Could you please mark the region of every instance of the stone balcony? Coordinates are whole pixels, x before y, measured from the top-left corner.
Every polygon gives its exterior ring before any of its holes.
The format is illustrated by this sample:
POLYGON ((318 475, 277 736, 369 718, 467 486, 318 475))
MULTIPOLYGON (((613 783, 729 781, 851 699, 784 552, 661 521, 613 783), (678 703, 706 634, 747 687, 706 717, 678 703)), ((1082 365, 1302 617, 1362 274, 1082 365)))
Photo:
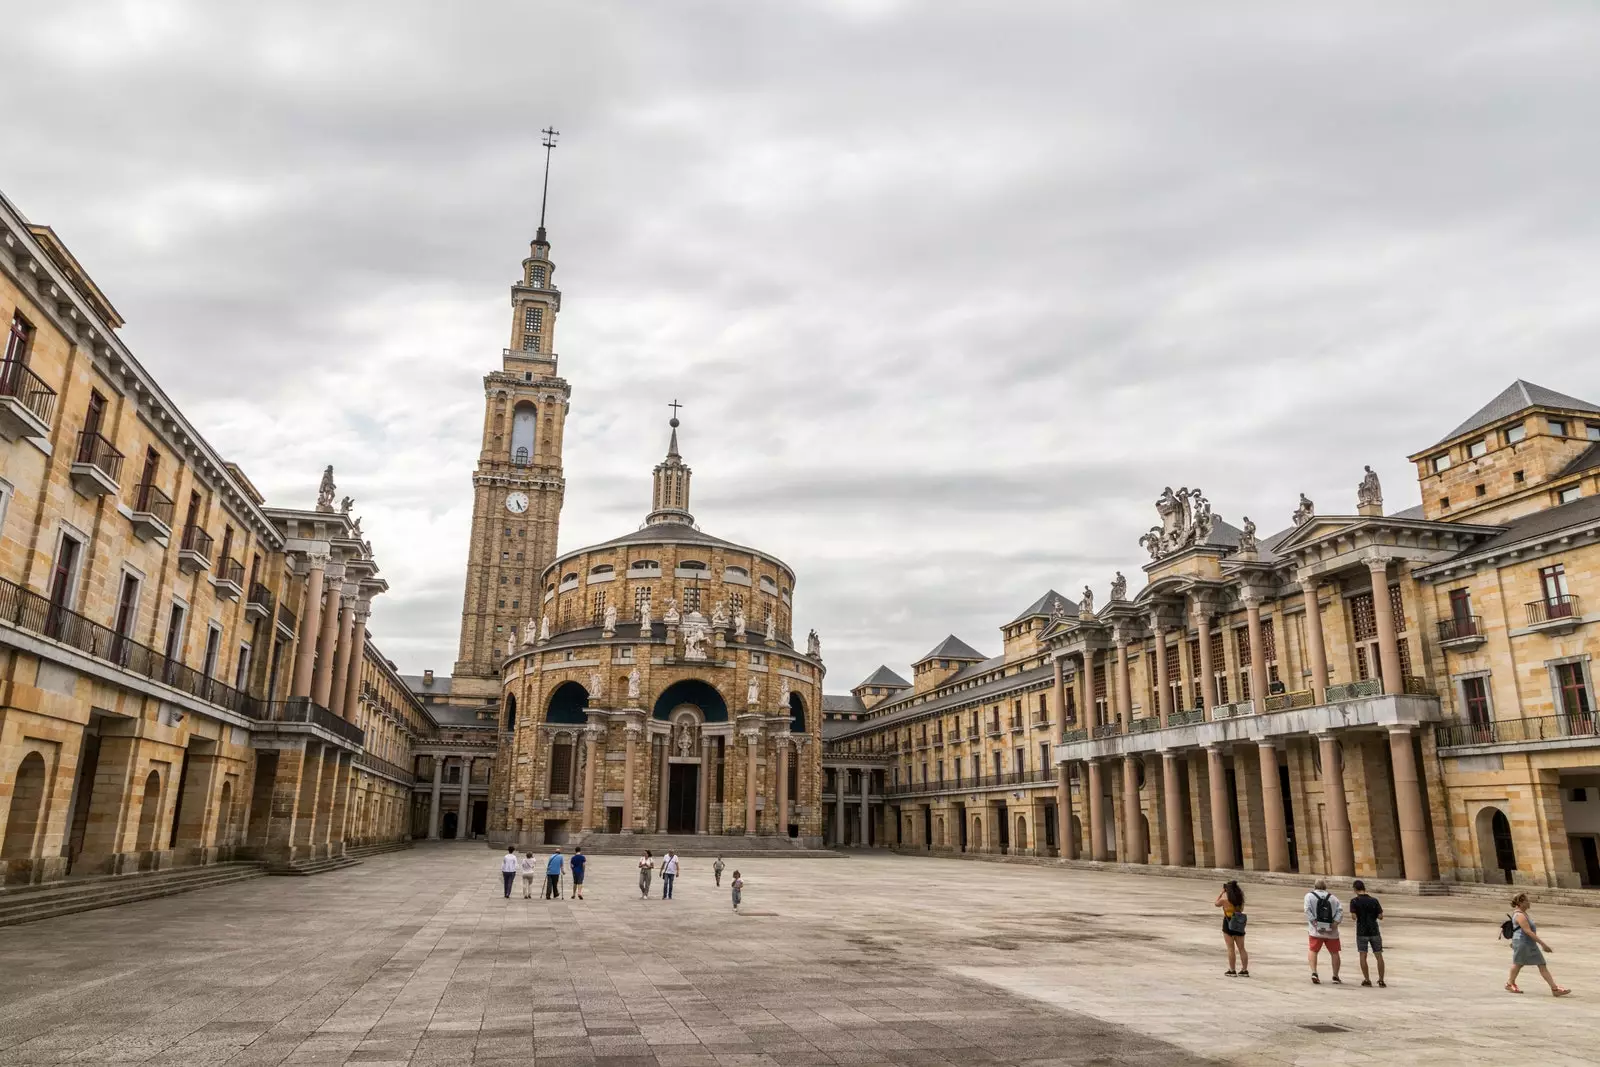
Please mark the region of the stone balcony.
POLYGON ((1125 732, 1118 723, 1097 727, 1092 737, 1072 737, 1055 748, 1056 762, 1109 758, 1209 746, 1251 743, 1282 737, 1300 737, 1355 728, 1415 727, 1440 721, 1440 703, 1435 696, 1365 693, 1323 703, 1259 713, 1239 711, 1250 704, 1227 705, 1228 716, 1215 716, 1207 722, 1190 712, 1175 712, 1167 726, 1143 725, 1156 719, 1135 719, 1125 732))

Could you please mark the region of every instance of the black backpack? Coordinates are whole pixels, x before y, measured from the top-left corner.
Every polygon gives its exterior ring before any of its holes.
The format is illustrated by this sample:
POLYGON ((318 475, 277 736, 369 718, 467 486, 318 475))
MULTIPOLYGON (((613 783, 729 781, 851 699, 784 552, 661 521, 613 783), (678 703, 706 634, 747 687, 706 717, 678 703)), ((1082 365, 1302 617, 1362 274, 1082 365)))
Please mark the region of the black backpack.
POLYGON ((1500 936, 1502 939, 1511 940, 1514 936, 1516 929, 1515 923, 1509 913, 1506 918, 1500 925, 1500 936))
POLYGON ((1318 924, 1331 926, 1334 922, 1334 916, 1330 894, 1315 894, 1317 898, 1315 906, 1315 919, 1318 924))

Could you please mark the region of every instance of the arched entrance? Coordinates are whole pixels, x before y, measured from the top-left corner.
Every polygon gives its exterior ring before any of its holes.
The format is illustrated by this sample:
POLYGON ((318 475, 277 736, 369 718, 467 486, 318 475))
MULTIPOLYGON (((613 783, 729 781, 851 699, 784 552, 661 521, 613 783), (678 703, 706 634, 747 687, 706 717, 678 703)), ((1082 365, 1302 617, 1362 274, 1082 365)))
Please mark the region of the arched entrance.
POLYGON ((24 859, 32 857, 43 821, 46 769, 42 756, 37 752, 30 752, 21 762, 18 767, 11 800, 3 845, 0 845, 0 859, 24 859))
POLYGON ((981 816, 974 816, 972 820, 971 842, 971 846, 974 851, 981 851, 983 847, 983 832, 981 816))
POLYGON ((455 839, 457 835, 458 819, 457 814, 453 811, 447 811, 442 817, 440 835, 442 839, 455 839))
POLYGON ((1016 818, 1015 838, 1012 845, 1016 852, 1023 853, 1028 847, 1028 831, 1025 817, 1019 814, 1016 818))
POLYGON ((516 725, 517 703, 515 695, 508 693, 505 702, 506 708, 504 729, 508 732, 513 731, 516 725))
POLYGON ((1499 807, 1487 806, 1478 813, 1475 824, 1485 881, 1498 884, 1511 884, 1517 865, 1514 843, 1508 818, 1499 807))
POLYGON ((161 779, 158 771, 152 770, 147 777, 143 793, 136 842, 136 850, 143 852, 153 850, 155 846, 156 828, 160 805, 161 779))

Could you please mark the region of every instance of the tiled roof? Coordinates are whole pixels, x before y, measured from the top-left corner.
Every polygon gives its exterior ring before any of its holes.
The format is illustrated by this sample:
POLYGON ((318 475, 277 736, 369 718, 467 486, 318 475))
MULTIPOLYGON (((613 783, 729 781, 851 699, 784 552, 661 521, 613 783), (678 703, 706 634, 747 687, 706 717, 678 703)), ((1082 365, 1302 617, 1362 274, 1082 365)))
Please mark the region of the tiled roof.
POLYGON ((1534 407, 1544 407, 1569 410, 1600 412, 1600 406, 1518 379, 1461 424, 1439 440, 1446 441, 1482 428, 1486 428, 1521 411, 1534 407))
POLYGON ((1568 527, 1581 525, 1600 519, 1600 495, 1591 495, 1572 502, 1543 510, 1503 523, 1504 531, 1489 540, 1463 552, 1456 558, 1481 556, 1532 538, 1554 533, 1568 527))
POLYGON ((885 665, 881 665, 855 688, 873 686, 899 688, 910 688, 912 684, 901 677, 885 665))
POLYGON ((868 720, 846 724, 850 729, 844 733, 869 732, 929 714, 936 714, 951 708, 980 703, 1041 682, 1052 681, 1054 670, 1051 665, 1045 664, 1026 671, 1008 675, 970 688, 957 690, 929 700, 904 703, 885 714, 873 714, 868 720))
POLYGON ((945 659, 981 661, 986 657, 952 634, 947 637, 926 654, 914 662, 919 664, 931 659, 945 659))
POLYGON ((1058 613, 1069 616, 1077 616, 1080 606, 1051 588, 1006 625, 1037 617, 1049 617, 1058 613))
POLYGON ((854 713, 861 713, 865 711, 864 706, 860 700, 852 694, 824 694, 822 698, 822 707, 825 712, 854 713))

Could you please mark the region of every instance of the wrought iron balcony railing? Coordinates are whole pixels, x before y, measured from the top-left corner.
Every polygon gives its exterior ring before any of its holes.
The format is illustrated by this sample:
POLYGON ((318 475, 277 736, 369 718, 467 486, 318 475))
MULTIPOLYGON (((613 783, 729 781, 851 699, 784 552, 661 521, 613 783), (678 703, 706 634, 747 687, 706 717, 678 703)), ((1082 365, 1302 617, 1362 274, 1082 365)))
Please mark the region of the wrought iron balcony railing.
POLYGON ((1575 594, 1563 594, 1531 602, 1526 605, 1527 625, 1532 626, 1575 620, 1581 615, 1579 599, 1575 594))
POLYGON ((15 359, 0 360, 0 400, 14 400, 48 428, 58 394, 47 385, 22 362, 15 359))

